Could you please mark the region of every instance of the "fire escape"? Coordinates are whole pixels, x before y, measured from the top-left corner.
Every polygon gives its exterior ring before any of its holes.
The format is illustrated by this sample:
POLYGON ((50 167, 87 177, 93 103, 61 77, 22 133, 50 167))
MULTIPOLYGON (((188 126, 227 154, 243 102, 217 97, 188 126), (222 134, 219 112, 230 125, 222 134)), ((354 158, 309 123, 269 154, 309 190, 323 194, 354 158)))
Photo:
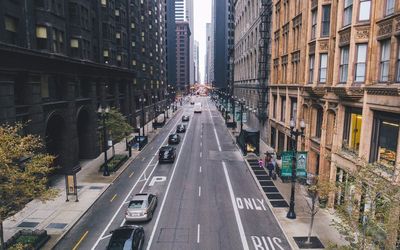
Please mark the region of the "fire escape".
POLYGON ((264 125, 267 120, 268 116, 268 83, 270 79, 270 69, 271 47, 270 45, 271 41, 271 26, 272 4, 272 0, 261 0, 261 11, 259 32, 260 32, 259 46, 258 63, 258 78, 259 86, 257 90, 258 92, 258 118, 260 122, 264 125))

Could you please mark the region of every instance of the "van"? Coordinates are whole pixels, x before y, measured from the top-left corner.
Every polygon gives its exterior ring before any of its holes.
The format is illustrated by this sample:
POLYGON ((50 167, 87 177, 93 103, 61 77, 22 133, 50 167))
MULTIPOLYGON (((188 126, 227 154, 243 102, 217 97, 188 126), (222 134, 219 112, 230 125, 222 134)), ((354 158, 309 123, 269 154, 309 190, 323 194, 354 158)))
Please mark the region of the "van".
POLYGON ((201 113, 202 111, 202 107, 201 103, 196 103, 194 106, 194 113, 201 113))

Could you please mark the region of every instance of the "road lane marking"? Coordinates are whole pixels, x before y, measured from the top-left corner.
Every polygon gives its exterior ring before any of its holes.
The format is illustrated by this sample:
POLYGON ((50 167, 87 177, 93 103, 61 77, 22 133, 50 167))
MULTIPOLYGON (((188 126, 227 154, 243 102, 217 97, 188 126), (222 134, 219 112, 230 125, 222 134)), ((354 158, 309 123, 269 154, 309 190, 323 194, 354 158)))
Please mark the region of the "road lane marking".
MULTIPOLYGON (((144 183, 140 191, 138 192, 141 193, 142 193, 147 184, 147 183, 150 179, 150 177, 153 173, 155 171, 156 167, 154 167, 149 176, 149 179, 148 177, 145 183, 144 183)), ((157 166, 158 162, 157 160, 157 163, 154 165, 157 166)), ((153 158, 152 161, 154 158, 153 156, 153 158)))
POLYGON ((197 231, 197 243, 200 243, 200 224, 198 224, 197 231))
POLYGON ((202 142, 200 142, 200 147, 202 147, 202 142))
MULTIPOLYGON (((121 204, 108 223, 101 234, 96 241, 91 250, 94 250, 97 246, 99 243, 101 239, 117 216, 122 208, 124 206, 128 199, 129 198, 139 182, 141 182, 142 177, 145 175, 147 170, 150 166, 155 156, 153 156, 144 170, 143 170, 141 175, 135 183, 134 185, 129 192, 122 203, 121 204)), ((166 134, 166 136, 164 140, 161 144, 159 148, 161 148, 165 142, 168 138, 169 134, 171 133, 178 123, 179 121, 179 119, 178 118, 176 122, 174 125, 170 131, 170 132, 166 134)), ((146 157, 143 157, 143 161, 145 158, 146 157)))
POLYGON ((200 174, 202 171, 202 167, 200 165, 199 170, 200 174))
POLYGON ((212 118, 210 108, 208 102, 207 103, 209 113, 213 126, 213 128, 217 142, 218 147, 219 151, 222 151, 221 147, 217 133, 214 122, 212 118))
MULTIPOLYGON (((174 175, 182 152, 185 144, 186 142, 187 134, 185 134, 182 145, 179 152, 175 162, 174 165, 172 173, 167 186, 163 200, 157 216, 156 221, 153 228, 151 235, 149 239, 148 244, 146 249, 149 250, 153 241, 155 233, 162 213, 169 191, 173 178, 174 180, 174 175)), ((190 125, 193 123, 190 121, 188 126, 188 130, 190 129, 190 125)))
POLYGON ((110 201, 111 202, 116 198, 117 194, 115 194, 110 201))
POLYGON ((110 235, 107 235, 101 238, 103 240, 112 236, 112 234, 108 234, 110 235))
POLYGON ((232 204, 234 211, 236 222, 238 226, 240 236, 242 244, 242 246, 244 250, 248 250, 249 248, 244 231, 243 225, 241 220, 239 212, 237 206, 236 207, 235 197, 230 179, 225 162, 223 161, 222 163, 226 181, 227 181, 228 188, 232 204))
POLYGON ((201 196, 201 186, 199 186, 199 191, 198 194, 200 198, 201 196))
POLYGON ((135 173, 133 172, 132 172, 129 176, 130 179, 133 175, 135 173))
POLYGON ((200 152, 200 159, 202 156, 202 152, 200 152))
POLYGON ((89 231, 86 231, 84 234, 76 244, 72 250, 74 250, 78 249, 79 246, 84 239, 87 235, 89 231))

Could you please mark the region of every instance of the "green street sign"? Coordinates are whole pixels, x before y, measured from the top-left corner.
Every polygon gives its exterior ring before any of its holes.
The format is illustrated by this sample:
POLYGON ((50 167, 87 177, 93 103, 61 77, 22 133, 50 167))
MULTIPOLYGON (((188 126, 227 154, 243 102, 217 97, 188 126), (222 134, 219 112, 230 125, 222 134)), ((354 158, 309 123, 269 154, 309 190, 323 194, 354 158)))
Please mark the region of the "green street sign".
POLYGON ((292 161, 293 151, 284 151, 286 152, 282 152, 281 159, 282 159, 281 172, 281 176, 284 177, 291 177, 292 175, 292 171, 291 167, 292 165, 292 161))
MULTIPOLYGON (((282 152, 282 161, 281 172, 281 176, 287 177, 291 177, 292 175, 292 163, 293 151, 284 151, 286 152, 282 152)), ((296 161, 296 177, 306 177, 307 175, 307 152, 297 152, 296 161)))
POLYGON ((307 152, 299 152, 297 153, 296 170, 296 176, 299 177, 306 177, 307 175, 307 152))

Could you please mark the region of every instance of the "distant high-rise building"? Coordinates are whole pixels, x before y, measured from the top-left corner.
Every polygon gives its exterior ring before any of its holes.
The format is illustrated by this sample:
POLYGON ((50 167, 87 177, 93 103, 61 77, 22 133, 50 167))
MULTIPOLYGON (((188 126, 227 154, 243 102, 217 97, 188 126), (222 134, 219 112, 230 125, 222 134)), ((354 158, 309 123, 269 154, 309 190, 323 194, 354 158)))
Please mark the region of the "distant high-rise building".
POLYGON ((176 16, 175 7, 175 0, 166 0, 166 18, 167 16, 166 25, 166 35, 167 43, 166 41, 167 53, 166 51, 167 59, 167 65, 166 63, 167 71, 167 85, 176 85, 177 80, 176 77, 176 63, 177 65, 176 56, 176 33, 175 14, 176 16))
POLYGON ((175 18, 176 22, 180 22, 187 21, 186 16, 185 0, 175 0, 175 18))
POLYGON ((195 83, 199 83, 200 81, 199 64, 199 43, 198 41, 194 41, 194 69, 195 77, 194 81, 195 83))
POLYGON ((213 80, 212 70, 213 66, 213 49, 212 51, 213 45, 213 27, 211 23, 207 23, 206 26, 206 49, 205 64, 205 68, 204 75, 205 73, 204 82, 210 84, 211 84, 213 80))
POLYGON ((233 14, 233 0, 213 0, 212 9, 212 22, 214 39, 213 40, 213 58, 214 62, 213 65, 214 79, 215 87, 224 89, 228 87, 229 76, 230 74, 228 62, 229 62, 229 58, 232 52, 234 42, 233 31, 234 23, 233 14))
POLYGON ((188 22, 176 22, 176 29, 177 45, 176 50, 177 66, 177 86, 178 90, 185 92, 189 91, 190 75, 190 62, 189 64, 190 56, 190 46, 189 46, 191 34, 188 22))

